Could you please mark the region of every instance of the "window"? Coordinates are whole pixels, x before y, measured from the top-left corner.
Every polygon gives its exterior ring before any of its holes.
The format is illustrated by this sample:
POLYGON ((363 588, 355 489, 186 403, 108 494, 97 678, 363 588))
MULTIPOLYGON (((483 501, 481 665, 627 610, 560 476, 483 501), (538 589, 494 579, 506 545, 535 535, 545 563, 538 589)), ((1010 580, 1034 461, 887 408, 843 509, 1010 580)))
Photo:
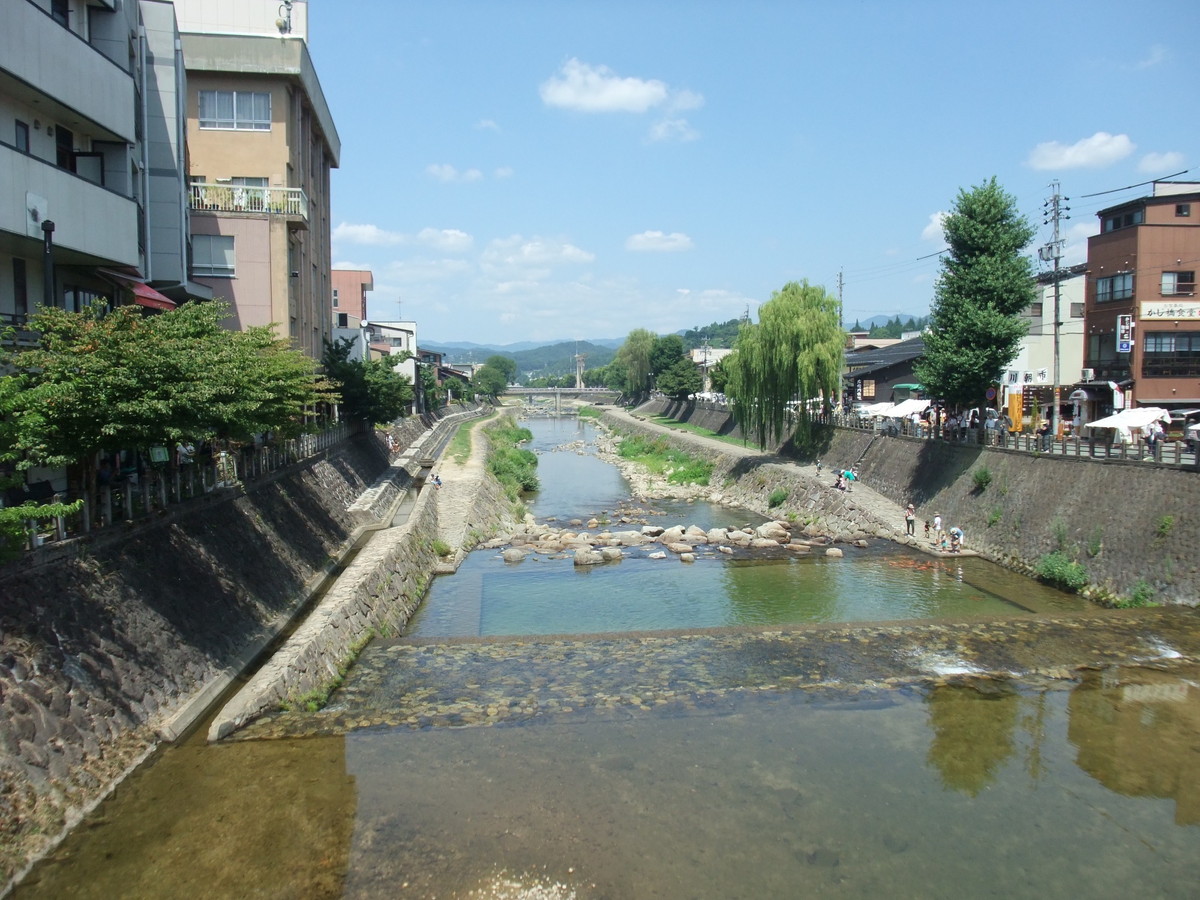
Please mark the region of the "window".
POLYGON ((51 16, 57 23, 64 27, 69 27, 69 5, 68 0, 51 0, 51 16))
POLYGON ((1148 332, 1143 337, 1142 377, 1194 377, 1200 374, 1200 332, 1173 332, 1148 332))
POLYGON ((1070 303, 1069 314, 1069 318, 1084 318, 1084 303, 1073 302, 1075 303, 1070 303))
POLYGON ((28 295, 28 288, 26 260, 13 257, 12 262, 14 305, 13 310, 18 322, 23 324, 29 312, 28 295))
POLYGON ((1103 224, 1103 232, 1109 232, 1121 228, 1142 224, 1144 220, 1144 210, 1140 209, 1134 211, 1117 214, 1105 218, 1103 224))
POLYGON ((193 274, 197 276, 216 277, 235 277, 235 252, 233 236, 210 235, 193 235, 192 240, 193 262, 193 274))
POLYGON ((1033 318, 1041 318, 1043 314, 1044 303, 1039 301, 1031 304, 1029 308, 1028 315, 1033 318))
POLYGON ((1133 295, 1133 273, 1122 273, 1113 276, 1098 278, 1096 284, 1096 302, 1101 303, 1113 301, 1130 299, 1133 295))
POLYGON ((1161 292, 1162 296, 1192 295, 1195 290, 1195 271, 1163 271, 1161 282, 1161 292))
POLYGON ((14 143, 17 150, 27 154, 30 152, 29 134, 29 125, 21 120, 15 120, 15 132, 14 143))
POLYGON ((199 91, 199 128, 205 129, 248 130, 269 131, 271 127, 271 94, 266 92, 228 91, 199 91))
POLYGON ((1176 217, 1190 217, 1190 203, 1181 203, 1175 205, 1175 213, 1176 217))
POLYGON ((340 304, 339 301, 339 290, 335 288, 332 292, 333 296, 333 307, 338 308, 340 304))

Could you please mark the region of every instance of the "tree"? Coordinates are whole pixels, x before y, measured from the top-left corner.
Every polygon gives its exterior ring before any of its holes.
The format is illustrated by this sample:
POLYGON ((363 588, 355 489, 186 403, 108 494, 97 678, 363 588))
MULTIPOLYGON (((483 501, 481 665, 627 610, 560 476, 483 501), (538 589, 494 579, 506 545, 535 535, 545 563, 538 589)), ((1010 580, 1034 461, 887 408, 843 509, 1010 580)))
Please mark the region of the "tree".
POLYGON ((505 373, 502 369, 493 366, 489 363, 486 363, 474 372, 471 383, 475 390, 479 393, 494 397, 504 392, 508 383, 505 373))
POLYGON ((651 360, 656 338, 653 333, 645 329, 633 329, 617 352, 616 362, 623 368, 625 375, 623 391, 632 398, 638 398, 648 394, 650 387, 650 379, 652 372, 651 360))
POLYGON ((411 407, 413 396, 412 383, 408 377, 394 371, 394 357, 362 361, 349 358, 355 342, 353 338, 341 338, 334 342, 326 342, 323 363, 327 375, 337 388, 340 395, 343 418, 352 421, 365 420, 374 424, 391 422, 405 414, 411 407))
POLYGON ((808 419, 810 399, 838 397, 843 363, 844 335, 839 324, 838 301, 823 288, 803 282, 789 282, 760 308, 760 323, 743 325, 736 343, 736 353, 724 360, 728 378, 725 391, 732 397, 734 416, 745 433, 754 433, 762 446, 779 440, 786 432, 789 401, 798 400, 802 419, 808 419))
POLYGON ((651 373, 656 378, 676 365, 685 355, 683 340, 678 334, 655 337, 650 358, 651 373))
POLYGON ((485 365, 489 366, 499 371, 503 374, 505 380, 505 384, 509 384, 515 381, 518 369, 516 361, 509 357, 500 354, 496 354, 488 357, 485 361, 485 365))
POLYGON ((978 187, 960 191, 953 210, 944 220, 943 227, 950 253, 944 258, 931 310, 931 326, 924 339, 925 351, 914 371, 929 396, 944 399, 954 407, 983 404, 987 389, 999 380, 1002 372, 1014 357, 1028 326, 1018 317, 1036 298, 1031 259, 1020 254, 1036 234, 1032 225, 1018 212, 1015 199, 1003 191, 994 178, 978 187))
POLYGON ((701 374, 693 362, 687 358, 680 358, 670 368, 658 375, 656 383, 659 390, 672 399, 683 400, 702 389, 702 378, 701 374))

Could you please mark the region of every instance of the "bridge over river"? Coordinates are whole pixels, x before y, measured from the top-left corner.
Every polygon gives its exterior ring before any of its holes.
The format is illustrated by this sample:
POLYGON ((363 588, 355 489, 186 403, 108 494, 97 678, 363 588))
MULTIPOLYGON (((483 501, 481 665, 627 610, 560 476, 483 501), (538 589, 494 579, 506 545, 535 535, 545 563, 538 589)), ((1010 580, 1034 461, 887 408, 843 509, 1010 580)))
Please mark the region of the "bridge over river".
POLYGON ((610 404, 616 402, 620 396, 620 392, 607 388, 586 387, 580 388, 538 388, 509 385, 502 397, 521 398, 532 404, 539 399, 554 399, 554 414, 562 414, 563 400, 610 404))

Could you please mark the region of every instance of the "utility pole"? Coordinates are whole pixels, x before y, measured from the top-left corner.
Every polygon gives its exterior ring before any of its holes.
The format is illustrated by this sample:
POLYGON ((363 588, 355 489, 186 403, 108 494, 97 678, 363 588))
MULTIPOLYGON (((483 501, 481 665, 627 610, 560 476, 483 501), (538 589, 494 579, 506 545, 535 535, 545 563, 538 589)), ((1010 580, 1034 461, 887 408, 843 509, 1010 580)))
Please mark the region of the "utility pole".
POLYGON ((1060 183, 1056 180, 1050 183, 1052 195, 1044 204, 1045 215, 1044 224, 1052 224, 1053 236, 1050 243, 1040 248, 1039 255, 1042 261, 1053 261, 1053 405, 1052 409, 1051 430, 1053 435, 1059 435, 1061 394, 1060 351, 1060 266, 1063 242, 1060 236, 1060 222, 1068 218, 1069 207, 1064 205, 1069 198, 1062 197, 1059 192, 1060 183))

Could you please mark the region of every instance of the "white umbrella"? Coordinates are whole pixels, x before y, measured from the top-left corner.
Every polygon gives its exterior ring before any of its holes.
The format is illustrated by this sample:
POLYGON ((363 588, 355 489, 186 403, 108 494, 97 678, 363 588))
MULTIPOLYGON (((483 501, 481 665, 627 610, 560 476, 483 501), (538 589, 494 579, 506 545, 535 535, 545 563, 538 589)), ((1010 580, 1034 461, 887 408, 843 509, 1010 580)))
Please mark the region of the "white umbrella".
POLYGON ((885 414, 889 417, 902 418, 906 418, 914 414, 923 412, 929 405, 929 401, 918 399, 909 399, 902 402, 887 410, 885 414))

